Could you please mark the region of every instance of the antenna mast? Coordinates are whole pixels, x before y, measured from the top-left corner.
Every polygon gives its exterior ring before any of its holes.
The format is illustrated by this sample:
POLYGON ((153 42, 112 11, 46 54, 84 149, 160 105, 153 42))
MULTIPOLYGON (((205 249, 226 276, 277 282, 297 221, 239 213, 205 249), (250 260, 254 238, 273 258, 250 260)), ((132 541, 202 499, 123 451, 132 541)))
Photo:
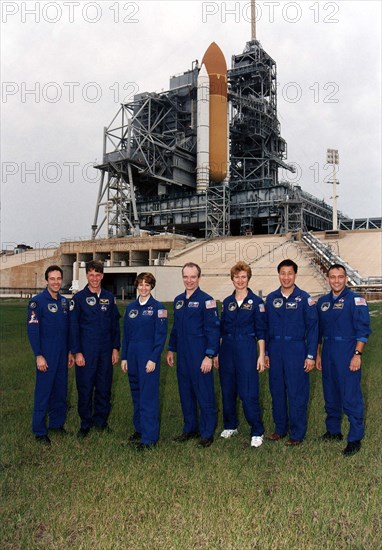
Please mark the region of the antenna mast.
POLYGON ((256 0, 251 0, 251 40, 254 41, 256 40, 256 0))

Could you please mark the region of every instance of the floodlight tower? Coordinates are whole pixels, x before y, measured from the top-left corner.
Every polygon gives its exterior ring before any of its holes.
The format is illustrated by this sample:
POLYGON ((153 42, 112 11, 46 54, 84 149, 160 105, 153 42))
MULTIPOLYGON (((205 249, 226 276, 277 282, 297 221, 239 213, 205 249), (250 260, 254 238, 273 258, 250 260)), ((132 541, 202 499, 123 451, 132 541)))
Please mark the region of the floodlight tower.
POLYGON ((336 186, 339 185, 339 181, 337 181, 336 174, 336 165, 339 166, 339 155, 338 150, 334 149, 329 149, 328 147, 327 152, 327 164, 332 165, 333 167, 332 180, 327 183, 333 184, 333 196, 331 197, 333 200, 333 229, 334 231, 338 230, 338 225, 337 204, 337 198, 339 197, 337 194, 337 190, 336 186))

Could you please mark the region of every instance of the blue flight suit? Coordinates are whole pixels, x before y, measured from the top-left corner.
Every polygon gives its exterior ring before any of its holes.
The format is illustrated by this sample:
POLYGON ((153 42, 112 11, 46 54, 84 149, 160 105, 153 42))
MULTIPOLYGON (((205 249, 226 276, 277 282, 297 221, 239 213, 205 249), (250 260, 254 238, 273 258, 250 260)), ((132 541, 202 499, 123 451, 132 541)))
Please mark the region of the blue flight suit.
POLYGON ((289 417, 290 439, 301 441, 305 438, 307 427, 307 409, 309 397, 309 374, 304 371, 304 363, 306 358, 315 359, 317 351, 318 339, 318 315, 315 301, 305 292, 296 286, 293 292, 287 299, 281 294, 281 287, 268 295, 266 301, 267 327, 268 334, 267 341, 268 354, 270 359, 269 382, 272 399, 272 408, 276 434, 283 435, 288 432, 288 405, 289 407, 289 417))
POLYGON ((163 350, 167 335, 167 311, 162 304, 150 296, 149 300, 143 305, 137 300, 127 306, 124 317, 123 337, 121 359, 128 362, 128 375, 132 397, 134 410, 133 420, 135 431, 141 434, 141 443, 148 445, 155 444, 159 438, 159 387, 161 354, 163 350), (150 360, 156 364, 154 372, 146 373, 146 364, 150 360))
POLYGON ((29 341, 35 356, 41 355, 45 358, 48 368, 46 372, 39 371, 36 366, 36 381, 34 399, 34 409, 32 423, 32 431, 37 436, 47 435, 46 420, 46 414, 49 414, 49 429, 63 428, 66 419, 67 409, 68 365, 69 341, 69 304, 67 299, 59 294, 57 299, 53 298, 46 288, 43 292, 33 297, 28 305, 27 330, 29 341))
POLYGON ((177 353, 177 371, 178 385, 184 421, 183 431, 187 433, 194 432, 200 432, 201 438, 209 438, 213 437, 216 425, 216 409, 215 405, 213 369, 208 373, 203 374, 200 368, 205 355, 217 355, 219 347, 220 325, 215 300, 198 287, 187 300, 185 291, 174 299, 174 322, 170 337, 168 349, 177 353), (200 430, 198 428, 197 404, 199 404, 200 414, 200 430))
POLYGON ((357 341, 366 342, 371 333, 369 312, 366 300, 346 287, 337 298, 331 292, 319 299, 317 306, 319 317, 319 343, 323 338, 322 361, 322 376, 326 415, 326 425, 327 431, 333 434, 341 433, 342 409, 347 416, 350 426, 347 442, 360 441, 364 435, 364 406, 361 388, 361 369, 357 371, 350 371, 349 366, 355 350, 357 341))
POLYGON ((81 419, 81 429, 87 430, 93 426, 100 427, 106 427, 111 407, 111 390, 113 373, 112 356, 112 349, 120 349, 120 334, 119 321, 120 315, 113 294, 101 288, 100 296, 91 292, 87 285, 83 290, 75 294, 70 303, 70 345, 72 354, 81 353, 85 356, 85 366, 81 367, 76 366, 76 380, 78 395, 78 412, 81 419), (93 389, 94 391, 94 409, 93 406, 93 389))
POLYGON ((266 339, 266 316, 264 302, 249 289, 246 297, 240 307, 235 298, 235 292, 224 300, 221 318, 221 343, 219 355, 219 370, 222 393, 224 429, 236 429, 238 425, 237 412, 237 394, 242 402, 244 414, 251 428, 251 436, 261 436, 264 432, 259 401, 259 380, 257 368, 257 339, 266 339))

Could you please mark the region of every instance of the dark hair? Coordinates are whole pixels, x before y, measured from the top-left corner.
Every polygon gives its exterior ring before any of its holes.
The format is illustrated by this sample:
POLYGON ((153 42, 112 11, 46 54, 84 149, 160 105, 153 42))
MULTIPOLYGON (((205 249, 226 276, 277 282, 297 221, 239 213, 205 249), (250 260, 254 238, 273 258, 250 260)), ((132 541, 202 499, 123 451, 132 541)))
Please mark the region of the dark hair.
POLYGON ((277 272, 280 273, 281 268, 284 267, 292 267, 295 273, 297 274, 298 268, 297 264, 292 260, 288 259, 285 259, 278 264, 277 268, 277 272))
POLYGON ((148 283, 151 287, 152 290, 154 288, 156 284, 156 280, 154 276, 149 272, 143 272, 138 275, 137 276, 134 283, 134 287, 137 289, 139 283, 144 282, 148 283))
POLYGON ((63 277, 63 271, 61 267, 57 265, 52 265, 48 267, 45 272, 45 279, 47 282, 49 273, 54 271, 58 271, 61 273, 61 277, 63 277))
POLYGON ((104 271, 104 267, 102 262, 98 260, 93 260, 86 263, 86 273, 87 273, 92 270, 94 270, 95 272, 102 273, 102 275, 104 271))
POLYGON ((198 279, 201 275, 201 269, 199 265, 195 263, 191 262, 189 262, 185 264, 184 265, 182 268, 182 274, 183 276, 184 269, 187 268, 196 268, 198 273, 198 279))
POLYGON ((248 281, 249 281, 252 275, 252 271, 249 265, 243 261, 239 261, 231 268, 230 272, 231 280, 233 280, 233 277, 238 273, 242 271, 246 272, 248 277, 248 281))
POLYGON ((346 276, 347 274, 346 268, 341 264, 337 263, 336 263, 330 266, 327 273, 329 276, 330 271, 334 269, 342 269, 344 272, 346 276))

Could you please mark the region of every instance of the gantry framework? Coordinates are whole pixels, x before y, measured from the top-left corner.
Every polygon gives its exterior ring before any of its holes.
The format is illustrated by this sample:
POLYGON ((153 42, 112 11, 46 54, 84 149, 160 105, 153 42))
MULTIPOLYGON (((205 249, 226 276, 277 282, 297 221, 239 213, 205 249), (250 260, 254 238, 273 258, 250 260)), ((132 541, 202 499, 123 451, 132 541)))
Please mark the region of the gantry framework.
POLYGON ((102 172, 92 231, 93 238, 99 236, 104 228, 108 237, 140 234, 141 230, 182 232, 204 237, 234 234, 271 233, 313 229, 322 230, 331 229, 332 211, 331 207, 295 186, 279 181, 278 168, 294 171, 286 162, 287 146, 280 134, 280 126, 277 116, 277 80, 276 63, 263 49, 256 39, 249 41, 243 53, 232 57, 232 69, 228 71, 229 99, 230 174, 225 182, 208 186, 206 192, 196 193, 196 178, 197 78, 199 66, 196 60, 189 71, 171 78, 169 90, 159 93, 144 93, 135 96, 133 101, 122 105, 110 124, 104 131, 103 163, 96 167, 102 172))

